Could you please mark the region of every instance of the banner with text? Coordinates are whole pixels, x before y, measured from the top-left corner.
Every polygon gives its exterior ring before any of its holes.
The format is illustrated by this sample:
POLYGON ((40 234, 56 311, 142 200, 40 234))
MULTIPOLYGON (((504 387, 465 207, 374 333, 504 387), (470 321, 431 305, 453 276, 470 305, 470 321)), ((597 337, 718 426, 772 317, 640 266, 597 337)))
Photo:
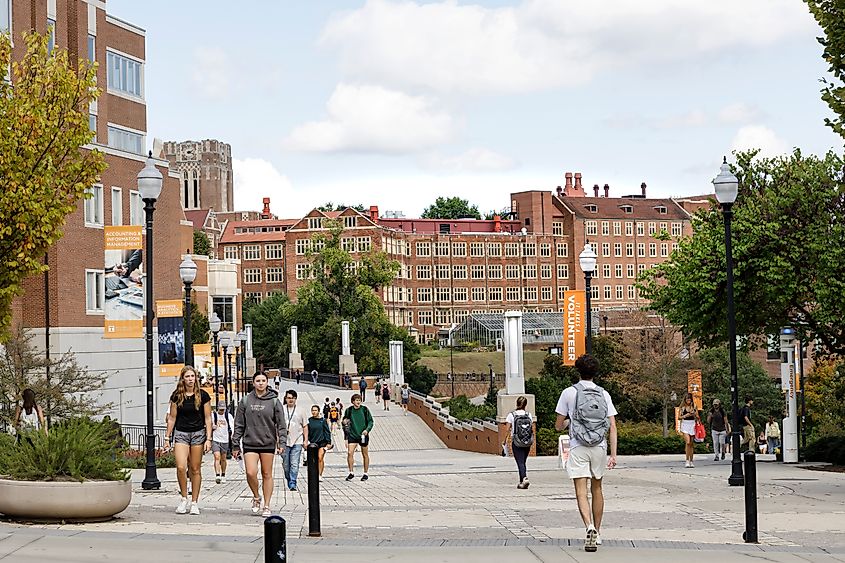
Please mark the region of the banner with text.
POLYGON ((688 370, 688 392, 692 393, 695 407, 699 410, 703 410, 702 370, 688 370))
POLYGON ((571 366, 575 364, 576 359, 585 353, 586 345, 585 339, 586 331, 586 298, 584 290, 569 290, 564 293, 564 333, 563 364, 571 366))
POLYGON ((185 363, 185 348, 183 314, 183 304, 181 300, 164 300, 156 302, 156 315, 158 324, 159 358, 160 376, 165 377, 178 377, 185 363))
POLYGON ((104 265, 103 286, 100 286, 96 277, 87 279, 86 282, 97 287, 87 287, 89 298, 88 309, 94 309, 98 307, 97 299, 102 287, 104 292, 102 303, 104 314, 104 338, 142 338, 145 296, 142 284, 143 275, 142 268, 142 227, 138 225, 132 226, 104 226, 104 265))

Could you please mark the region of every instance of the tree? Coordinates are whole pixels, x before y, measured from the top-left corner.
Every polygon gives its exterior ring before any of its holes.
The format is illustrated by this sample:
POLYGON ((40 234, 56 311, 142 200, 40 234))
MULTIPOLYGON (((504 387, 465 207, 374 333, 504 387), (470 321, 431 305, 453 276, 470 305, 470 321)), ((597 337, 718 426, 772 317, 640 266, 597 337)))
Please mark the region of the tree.
POLYGON ((348 208, 351 208, 359 212, 363 213, 367 212, 363 204, 347 205, 340 203, 335 204, 329 201, 317 207, 318 210, 325 212, 338 212, 343 211, 348 208))
MULTIPOLYGON (((23 37, 27 48, 22 60, 11 63, 11 83, 0 80, 0 175, 0 340, 7 338, 11 316, 10 307, 12 299, 22 291, 21 284, 26 277, 44 272, 43 255, 61 236, 66 216, 72 212, 105 167, 103 155, 97 150, 79 150, 93 138, 88 122, 89 106, 100 94, 95 79, 95 66, 83 60, 70 62, 66 50, 58 48, 48 51, 48 36, 27 32, 23 37)), ((10 36, 0 33, 0 70, 9 68, 11 60, 10 36)))
POLYGON ((836 435, 841 435, 845 426, 845 362, 829 359, 816 362, 812 370, 806 377, 804 387, 810 433, 816 437, 836 435))
POLYGON ((90 371, 78 365, 72 352, 67 352, 55 359, 47 360, 43 353, 38 352, 32 343, 33 334, 18 326, 0 349, 0 401, 5 403, 0 411, 0 422, 7 425, 12 423, 16 405, 20 400, 23 389, 32 388, 45 416, 53 421, 82 416, 87 417, 103 414, 111 409, 113 405, 101 403, 95 395, 104 385, 109 374, 90 371))
POLYGON ((253 352, 259 364, 270 366, 282 366, 287 365, 287 357, 282 345, 281 335, 289 332, 289 326, 285 321, 286 308, 290 301, 285 293, 272 293, 260 303, 249 307, 245 307, 243 317, 245 324, 251 324, 253 328, 253 352))
POLYGON ((805 0, 810 11, 824 32, 824 37, 818 37, 819 43, 824 47, 823 58, 829 65, 828 70, 833 76, 833 80, 823 79, 822 100, 826 102, 837 118, 833 119, 826 118, 824 122, 839 135, 845 139, 845 4, 840 0, 805 0))
MULTIPOLYGON (((806 156, 796 149, 793 154, 772 159, 756 158, 756 152, 738 153, 735 172, 740 180, 738 198, 734 206, 733 235, 737 334, 749 335, 752 345, 762 344, 762 338, 750 335, 777 334, 782 326, 794 326, 804 342, 818 339, 820 353, 845 354, 845 243, 845 184, 842 158, 831 152, 824 157, 806 156)), ((722 215, 715 207, 697 213, 693 218, 694 235, 681 241, 669 260, 644 273, 639 286, 653 308, 706 348, 727 342, 725 253, 722 215)))
POLYGON ((193 253, 199 255, 212 256, 212 251, 210 240, 205 232, 200 230, 193 230, 193 253))
POLYGON ((435 203, 426 208, 421 216, 422 218, 437 219, 453 219, 468 218, 481 219, 477 205, 470 205, 469 201, 456 196, 447 198, 439 197, 435 200, 435 203))
POLYGON ((209 319, 199 308, 195 302, 191 301, 190 306, 191 340, 191 344, 204 344, 210 342, 210 336, 209 319))

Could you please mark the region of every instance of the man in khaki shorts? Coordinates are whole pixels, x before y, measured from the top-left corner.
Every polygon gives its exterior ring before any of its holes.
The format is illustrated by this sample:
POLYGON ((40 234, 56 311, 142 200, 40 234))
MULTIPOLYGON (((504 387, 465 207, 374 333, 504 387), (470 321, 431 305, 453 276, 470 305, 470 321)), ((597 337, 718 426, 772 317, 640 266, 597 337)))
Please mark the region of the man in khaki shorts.
POLYGON ((604 500, 602 489, 602 479, 606 471, 616 466, 617 434, 615 419, 617 412, 608 393, 593 382, 599 366, 598 362, 593 356, 584 354, 576 360, 575 366, 580 376, 580 381, 562 392, 556 407, 557 418, 556 427, 559 431, 570 426, 570 450, 566 465, 568 476, 573 480, 579 510, 586 529, 585 551, 594 552, 601 543, 600 528, 603 514, 604 500), (587 482, 589 478, 593 504, 588 501, 587 482), (609 432, 611 450, 608 458, 606 436, 609 432))

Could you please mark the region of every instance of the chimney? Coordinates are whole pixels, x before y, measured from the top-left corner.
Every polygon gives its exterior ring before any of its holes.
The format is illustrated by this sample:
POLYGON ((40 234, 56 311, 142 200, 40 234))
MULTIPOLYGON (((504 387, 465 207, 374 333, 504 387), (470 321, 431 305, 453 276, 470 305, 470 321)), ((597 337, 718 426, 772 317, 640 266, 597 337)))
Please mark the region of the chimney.
POLYGON ((576 192, 580 191, 582 196, 585 195, 584 192, 581 181, 582 176, 581 173, 576 173, 574 174, 575 182, 574 188, 576 192))
POLYGON ((501 232, 501 219, 500 215, 496 214, 495 214, 493 218, 494 226, 494 232, 501 232))
POLYGON ((270 217, 270 208, 269 206, 270 202, 270 198, 268 197, 264 197, 262 201, 263 201, 263 208, 261 216, 265 219, 269 219, 270 217))
POLYGON ((647 186, 645 182, 642 182, 641 185, 642 197, 645 198, 646 196, 646 190, 647 186))
POLYGON ((593 188, 594 192, 594 197, 598 198, 599 196, 599 189, 600 189, 598 184, 594 184, 593 188))
POLYGON ((573 186, 572 181, 573 175, 570 171, 565 174, 565 182, 564 195, 571 195, 572 190, 573 186))
POLYGON ((561 186, 557 186, 556 191, 558 197, 562 197, 562 194, 563 190, 561 186))
POLYGON ((378 206, 372 205, 369 208, 369 219, 375 223, 377 223, 379 218, 379 211, 378 206))
POLYGON ((607 198, 609 197, 609 186, 610 185, 606 184, 604 186, 604 197, 607 198))

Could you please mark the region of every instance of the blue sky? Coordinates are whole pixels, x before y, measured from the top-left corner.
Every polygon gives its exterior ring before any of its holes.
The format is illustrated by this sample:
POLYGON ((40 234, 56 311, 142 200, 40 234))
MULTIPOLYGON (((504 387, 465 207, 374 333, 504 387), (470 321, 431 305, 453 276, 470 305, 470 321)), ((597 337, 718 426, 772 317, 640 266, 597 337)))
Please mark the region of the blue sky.
POLYGON ((826 70, 815 37, 821 34, 801 0, 710 0, 706 2, 659 0, 581 2, 573 0, 465 1, 348 0, 308 2, 258 0, 236 4, 214 0, 144 3, 128 0, 108 0, 109 13, 147 29, 146 95, 148 107, 148 141, 214 138, 231 143, 235 170, 235 204, 238 209, 258 209, 263 196, 271 197, 274 214, 295 217, 326 201, 373 205, 415 216, 438 196, 459 195, 485 211, 507 207, 510 192, 531 189, 553 190, 568 172, 582 172, 586 186, 610 184, 612 196, 638 192, 644 180, 652 197, 708 193, 722 156, 738 148, 760 148, 768 155, 782 154, 794 147, 816 154, 843 144, 822 122, 828 111, 817 93, 826 70))

